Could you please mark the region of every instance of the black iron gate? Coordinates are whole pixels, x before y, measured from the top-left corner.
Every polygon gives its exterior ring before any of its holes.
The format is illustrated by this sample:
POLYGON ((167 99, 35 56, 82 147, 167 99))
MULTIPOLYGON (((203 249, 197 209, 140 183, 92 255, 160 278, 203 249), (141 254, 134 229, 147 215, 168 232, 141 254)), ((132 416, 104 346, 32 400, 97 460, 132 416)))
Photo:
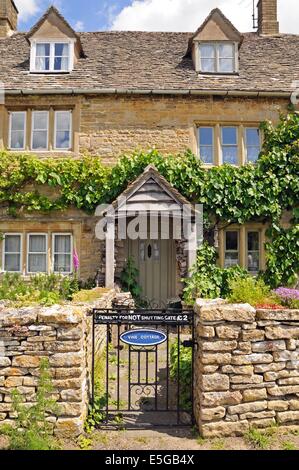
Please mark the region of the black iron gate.
POLYGON ((96 308, 93 312, 93 350, 92 373, 92 405, 101 410, 102 416, 100 425, 118 425, 126 427, 169 426, 190 426, 193 422, 193 376, 194 348, 194 311, 168 309, 164 310, 142 309, 138 310, 118 309, 101 310, 96 308))

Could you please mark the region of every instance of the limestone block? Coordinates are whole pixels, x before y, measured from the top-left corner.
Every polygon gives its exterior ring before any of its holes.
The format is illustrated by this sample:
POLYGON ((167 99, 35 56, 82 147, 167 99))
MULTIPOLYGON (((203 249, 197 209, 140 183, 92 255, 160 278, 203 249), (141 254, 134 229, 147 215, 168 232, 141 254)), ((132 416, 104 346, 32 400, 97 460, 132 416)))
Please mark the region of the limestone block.
POLYGON ((277 352, 274 352, 273 354, 274 360, 275 362, 294 361, 299 361, 299 351, 281 351, 277 352))
POLYGON ((84 424, 84 420, 83 416, 78 418, 58 418, 58 419, 56 423, 56 427, 54 433, 57 437, 64 438, 74 438, 78 436, 83 433, 84 424))
POLYGON ((281 387, 275 386, 277 387, 269 388, 268 389, 268 393, 272 396, 281 396, 294 394, 298 394, 299 392, 299 386, 279 386, 281 387))
POLYGON ((231 360, 232 365, 237 365, 254 364, 258 364, 269 363, 273 362, 273 356, 269 354, 256 353, 252 354, 239 356, 233 356, 231 360))
POLYGON ((263 419, 255 419, 249 422, 250 426, 250 427, 257 428, 268 428, 274 425, 275 423, 276 422, 274 416, 273 418, 263 419))
POLYGON ((200 337, 207 338, 211 338, 215 336, 215 328, 210 326, 199 325, 197 329, 197 333, 199 336, 200 337))
POLYGON ((282 362, 284 363, 279 363, 261 364, 255 365, 254 368, 255 373, 263 373, 267 372, 278 371, 282 370, 286 368, 286 362, 282 362))
POLYGON ((237 326, 217 326, 216 329, 217 336, 221 339, 237 339, 239 336, 241 329, 241 327, 237 326))
POLYGON ((195 310, 199 315, 201 321, 206 321, 204 322, 212 321, 210 322, 219 321, 244 322, 251 323, 255 321, 255 309, 248 304, 212 304, 204 306, 205 305, 199 306, 197 300, 195 310))
POLYGON ((225 415, 226 411, 224 407, 217 407, 215 408, 205 408, 201 410, 200 416, 201 420, 206 421, 213 421, 222 419, 225 415))
POLYGON ((82 396, 82 390, 78 389, 79 390, 74 390, 70 389, 68 390, 62 390, 60 393, 60 394, 62 401, 69 402, 81 402, 83 397, 82 396))
POLYGON ((260 352, 279 351, 283 351, 286 349, 286 345, 285 341, 281 340, 277 340, 275 341, 270 341, 256 342, 252 344, 252 351, 255 352, 260 352))
POLYGON ((245 341, 261 341, 264 339, 265 335, 264 331, 260 330, 250 330, 248 331, 242 331, 242 339, 245 341))
POLYGON ((267 401, 258 401, 260 402, 256 402, 240 404, 228 407, 228 413, 231 414, 242 414, 250 412, 254 412, 267 410, 267 401))
POLYGON ((204 438, 219 437, 219 436, 223 437, 234 436, 242 436, 248 431, 249 427, 248 421, 239 421, 235 422, 219 421, 220 422, 205 423, 200 426, 200 430, 201 434, 204 438))
POLYGON ((267 392, 266 388, 262 388, 260 389, 252 389, 244 390, 243 393, 243 398, 244 402, 247 402, 258 401, 267 399, 267 392))
POLYGON ((259 384, 263 382, 263 377, 259 375, 254 375, 250 376, 246 375, 234 375, 230 377, 230 382, 234 384, 259 384))
POLYGON ((203 351, 230 351, 236 348, 237 346, 237 341, 208 341, 206 342, 202 342, 200 346, 201 347, 203 351))
POLYGON ((288 422, 295 422, 299 421, 299 411, 287 411, 285 412, 277 412, 277 419, 279 423, 284 424, 288 422))
MULTIPOLYGON (((11 360, 7 357, 0 357, 0 365, 1 369, 3 367, 7 367, 11 365, 11 360)), ((2 371, 0 369, 0 375, 2 375, 2 371)))
POLYGON ((216 364, 223 365, 230 364, 231 362, 231 354, 229 353, 203 353, 201 359, 202 363, 205 364, 216 364))
POLYGON ((294 400, 290 400, 289 402, 290 410, 296 410, 296 411, 298 410, 299 412, 299 399, 295 400, 294 398, 294 400))
POLYGON ((299 385, 299 377, 291 377, 287 378, 283 378, 278 380, 278 385, 299 385))
POLYGON ((226 375, 214 373, 215 374, 206 375, 202 375, 201 380, 201 387, 203 391, 225 391, 229 389, 229 377, 226 375))
POLYGON ((255 413, 251 412, 245 413, 240 415, 240 420, 250 419, 262 419, 271 418, 275 416, 275 411, 271 410, 269 411, 264 411, 255 413))
POLYGON ((38 311, 38 322, 46 324, 78 324, 82 322, 83 316, 83 310, 78 307, 64 305, 64 306, 55 305, 52 307, 45 308, 38 311))
POLYGON ((290 321, 299 321, 299 309, 297 310, 265 310, 257 310, 256 315, 258 320, 290 321))
POLYGON ((289 402, 288 401, 280 400, 270 400, 272 401, 268 401, 268 409, 271 410, 280 411, 284 411, 288 410, 289 406, 289 402))
POLYGON ((298 327, 278 326, 265 327, 265 332, 266 338, 274 340, 279 339, 290 339, 299 338, 299 324, 298 327))
POLYGON ((61 416, 68 417, 66 416, 73 417, 79 417, 82 413, 82 404, 80 403, 64 403, 58 402, 57 405, 57 416, 61 416))
POLYGON ((248 375, 253 375, 254 371, 254 369, 252 365, 238 366, 226 365, 221 368, 221 371, 226 374, 248 375))
POLYGON ((230 405, 234 405, 238 404, 242 402, 242 394, 238 391, 233 392, 231 391, 225 391, 221 392, 206 392, 201 394, 200 398, 202 406, 207 406, 214 407, 212 406, 230 405))
POLYGON ((57 331, 57 339, 60 340, 71 340, 73 341, 78 340, 81 338, 83 333, 82 328, 81 326, 74 326, 76 327, 63 328, 59 328, 57 331))
POLYGON ((5 381, 4 386, 10 388, 10 387, 14 387, 21 386, 23 383, 23 377, 11 376, 13 377, 8 377, 5 381))
POLYGON ((38 367, 39 367, 41 359, 41 358, 37 356, 25 355, 21 355, 23 356, 14 357, 12 363, 13 367, 33 368, 38 367))
POLYGON ((69 368, 57 368, 53 369, 54 372, 53 377, 55 377, 55 379, 76 378, 81 377, 83 370, 82 368, 78 368, 73 367, 69 368))
POLYGON ((80 352, 77 352, 73 353, 58 353, 51 356, 49 361, 50 365, 50 366, 61 367, 76 367, 81 365, 83 360, 83 354, 80 352))

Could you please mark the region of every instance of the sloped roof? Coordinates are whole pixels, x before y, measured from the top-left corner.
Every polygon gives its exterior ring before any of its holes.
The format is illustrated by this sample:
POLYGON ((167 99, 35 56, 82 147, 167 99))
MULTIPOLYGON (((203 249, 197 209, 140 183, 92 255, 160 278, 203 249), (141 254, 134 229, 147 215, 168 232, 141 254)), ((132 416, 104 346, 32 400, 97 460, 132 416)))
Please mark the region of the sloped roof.
POLYGON ((65 25, 76 38, 79 39, 79 37, 77 34, 67 21, 55 6, 50 6, 46 11, 44 14, 30 30, 25 37, 29 38, 33 36, 32 35, 39 30, 42 25, 50 15, 51 14, 53 14, 59 18, 61 22, 65 25))
POLYGON ((172 186, 159 172, 154 165, 149 165, 139 177, 129 185, 122 193, 109 207, 105 212, 107 213, 117 211, 117 213, 134 211, 145 212, 147 211, 152 212, 156 211, 161 213, 171 211, 177 206, 176 212, 182 210, 183 206, 188 206, 193 215, 195 214, 193 205, 172 186), (164 195, 165 197, 160 197, 164 195))
POLYGON ((188 42, 194 34, 186 33, 111 32, 77 33, 81 41, 85 56, 79 59, 71 73, 67 74, 29 74, 30 46, 24 33, 17 33, 8 38, 0 39, 0 79, 6 90, 22 90, 26 92, 41 90, 80 92, 88 90, 113 92, 117 89, 132 92, 139 90, 161 92, 177 91, 181 93, 198 92, 248 92, 289 93, 293 91, 292 82, 299 79, 299 35, 291 35, 283 34, 278 37, 262 37, 254 33, 245 33, 239 52, 239 74, 232 76, 207 76, 196 73, 191 57, 186 57, 188 42))

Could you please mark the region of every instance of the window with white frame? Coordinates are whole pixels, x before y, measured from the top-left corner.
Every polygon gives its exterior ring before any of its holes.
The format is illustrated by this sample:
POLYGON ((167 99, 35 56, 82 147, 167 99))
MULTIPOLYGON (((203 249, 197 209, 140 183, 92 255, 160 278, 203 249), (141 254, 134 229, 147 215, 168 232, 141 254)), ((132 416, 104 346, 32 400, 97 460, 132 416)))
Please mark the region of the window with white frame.
POLYGON ((225 268, 229 268, 233 266, 239 265, 240 260, 239 245, 239 232, 230 230, 225 232, 225 247, 224 266, 225 268))
POLYGON ((214 128, 212 127, 199 127, 198 131, 199 133, 199 155, 201 160, 204 164, 211 165, 214 163, 214 128))
POLYGON ((22 234, 16 234, 10 233, 12 234, 4 234, 3 251, 3 267, 4 271, 9 272, 13 272, 20 273, 22 270, 21 262, 22 250, 22 234))
POLYGON ((247 234, 247 268, 249 272, 256 274, 259 272, 260 268, 260 233, 257 231, 248 231, 247 234))
POLYGON ((48 150, 48 145, 49 123, 49 115, 48 111, 34 111, 32 114, 32 129, 31 146, 32 150, 41 151, 48 150))
POLYGON ((238 136, 237 127, 221 127, 221 136, 222 158, 222 162, 230 164, 238 165, 239 161, 238 153, 239 155, 238 146, 238 136))
POLYGON ((245 129, 245 139, 246 157, 246 161, 249 163, 255 163, 257 160, 259 156, 261 149, 260 131, 259 128, 250 127, 245 129))
POLYGON ((53 256, 53 268, 55 273, 68 274, 72 272, 72 234, 53 234, 53 246, 52 250, 53 256))
POLYGON ((71 111, 55 111, 55 143, 54 147, 58 150, 68 150, 72 147, 71 143, 72 123, 72 115, 71 111))
POLYGON ((12 150, 24 150, 26 143, 26 112, 10 112, 10 119, 9 142, 9 148, 12 150))
POLYGON ((235 43, 229 42, 204 42, 199 44, 199 55, 200 71, 204 73, 215 73, 230 74, 236 72, 237 67, 236 60, 236 47, 235 43))
POLYGON ((72 70, 73 64, 73 43, 54 41, 44 42, 33 42, 31 49, 31 72, 48 73, 50 72, 55 73, 68 72, 72 70))
POLYGON ((48 238, 47 234, 28 234, 27 243, 27 272, 31 274, 38 273, 46 273, 48 270, 47 266, 48 266, 47 260, 48 252, 48 238))

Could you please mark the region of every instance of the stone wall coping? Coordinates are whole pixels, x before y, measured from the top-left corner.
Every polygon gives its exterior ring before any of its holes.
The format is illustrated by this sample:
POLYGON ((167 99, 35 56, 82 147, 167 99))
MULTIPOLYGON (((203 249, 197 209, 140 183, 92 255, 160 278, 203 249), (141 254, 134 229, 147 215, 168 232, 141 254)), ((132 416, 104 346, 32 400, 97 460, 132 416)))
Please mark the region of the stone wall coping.
POLYGON ((91 302, 55 304, 55 305, 48 307, 43 307, 39 305, 17 308, 2 304, 0 307, 0 327, 24 326, 36 323, 45 324, 55 323, 56 324, 77 324, 81 323, 83 318, 92 311, 93 308, 101 308, 106 302, 109 297, 113 297, 116 292, 112 289, 111 291, 107 292, 101 297, 95 301, 91 302))
POLYGON ((200 321, 205 322, 209 322, 222 321, 233 322, 252 323, 256 321, 268 320, 273 321, 299 321, 299 309, 292 309, 294 310, 286 309, 277 310, 265 309, 259 309, 257 310, 249 304, 229 304, 225 299, 197 299, 195 305, 194 309, 198 316, 200 321))

